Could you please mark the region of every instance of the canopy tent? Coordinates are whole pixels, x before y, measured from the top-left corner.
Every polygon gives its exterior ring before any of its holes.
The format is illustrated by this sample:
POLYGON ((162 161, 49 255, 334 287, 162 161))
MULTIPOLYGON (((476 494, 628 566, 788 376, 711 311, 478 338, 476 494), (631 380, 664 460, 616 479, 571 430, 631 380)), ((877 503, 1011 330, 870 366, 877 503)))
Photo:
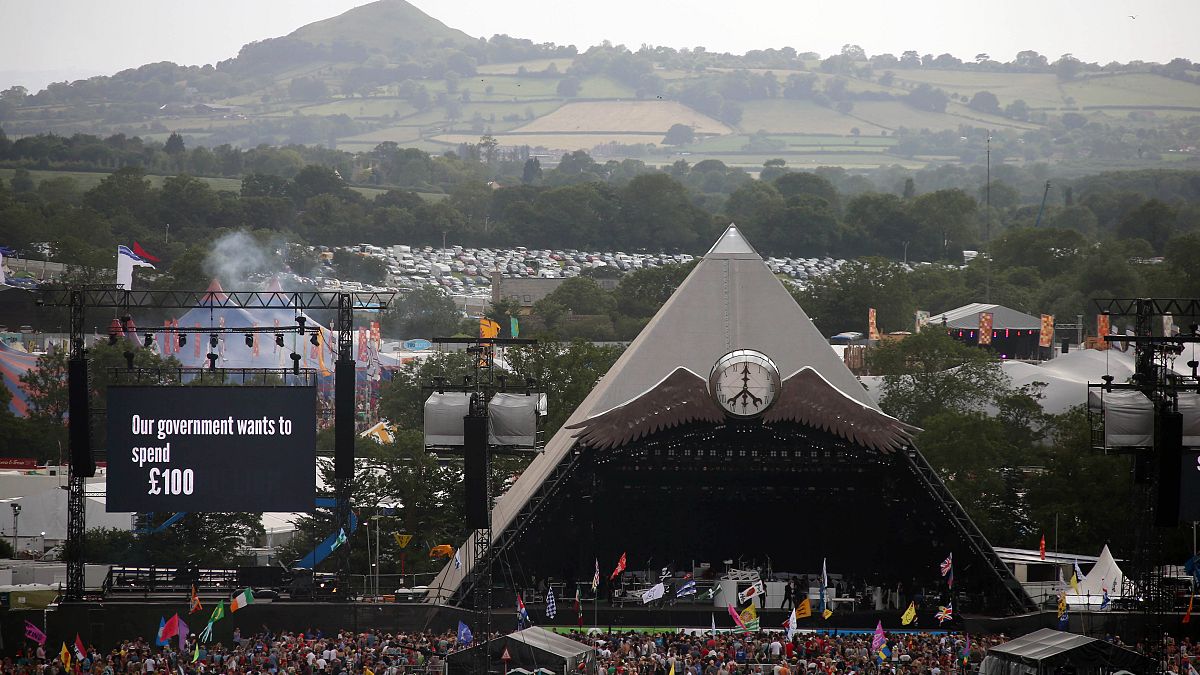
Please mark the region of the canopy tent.
POLYGON ((1086 574, 1085 578, 1078 583, 1078 594, 1069 594, 1067 600, 1069 605, 1074 606, 1084 605, 1093 606, 1103 604, 1105 595, 1111 600, 1123 596, 1124 574, 1106 544, 1096 562, 1086 574))
POLYGON ((1001 305, 988 303, 970 303, 970 304, 929 317, 929 326, 943 325, 948 328, 959 329, 979 329, 979 313, 986 312, 992 313, 992 325, 994 330, 1040 330, 1041 326, 1040 318, 1001 305))
POLYGON ((12 395, 8 406, 9 412, 17 416, 25 417, 29 415, 30 396, 25 386, 20 380, 21 376, 37 365, 37 355, 26 352, 0 342, 0 379, 5 387, 12 395))
POLYGON ((456 673, 484 673, 483 653, 486 648, 493 669, 503 664, 503 672, 546 673, 579 673, 592 674, 596 672, 595 652, 593 648, 566 637, 540 627, 535 626, 509 634, 452 654, 448 656, 450 671, 456 673), (510 658, 502 661, 505 654, 510 658))
POLYGON ((1156 670, 1152 660, 1135 652, 1104 641, 1076 634, 1046 628, 989 649, 980 669, 981 675, 1045 675, 1061 668, 1076 675, 1099 675, 1123 669, 1136 673, 1150 673, 1156 670))

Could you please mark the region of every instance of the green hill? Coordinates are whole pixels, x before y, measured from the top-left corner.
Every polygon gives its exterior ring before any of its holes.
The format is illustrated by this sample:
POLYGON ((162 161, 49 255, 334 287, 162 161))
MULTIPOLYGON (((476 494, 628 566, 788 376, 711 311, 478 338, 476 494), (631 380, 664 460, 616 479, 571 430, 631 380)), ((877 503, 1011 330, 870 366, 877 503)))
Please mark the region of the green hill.
POLYGON ((316 45, 331 46, 339 42, 357 43, 370 50, 390 52, 399 44, 413 46, 447 46, 462 47, 477 41, 462 31, 447 26, 404 0, 378 0, 371 3, 354 8, 340 15, 303 26, 287 36, 316 45))

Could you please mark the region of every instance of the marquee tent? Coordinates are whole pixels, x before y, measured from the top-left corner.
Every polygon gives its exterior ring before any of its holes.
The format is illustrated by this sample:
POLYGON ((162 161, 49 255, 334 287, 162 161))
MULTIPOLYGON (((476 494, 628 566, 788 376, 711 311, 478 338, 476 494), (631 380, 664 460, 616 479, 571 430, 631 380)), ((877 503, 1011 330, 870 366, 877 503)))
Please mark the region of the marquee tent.
POLYGON ((508 635, 497 637, 485 643, 451 654, 448 658, 451 673, 484 673, 483 650, 487 650, 493 668, 503 664, 503 672, 532 674, 575 673, 591 674, 596 672, 595 653, 593 648, 566 637, 540 627, 534 626, 508 635), (505 653, 510 657, 502 662, 505 653))
POLYGON ((1060 668, 1065 668, 1076 675, 1100 675, 1123 669, 1139 674, 1155 672, 1155 664, 1151 659, 1108 642, 1080 635, 1046 628, 991 648, 981 666, 981 675, 1045 675, 1056 672, 1060 668))

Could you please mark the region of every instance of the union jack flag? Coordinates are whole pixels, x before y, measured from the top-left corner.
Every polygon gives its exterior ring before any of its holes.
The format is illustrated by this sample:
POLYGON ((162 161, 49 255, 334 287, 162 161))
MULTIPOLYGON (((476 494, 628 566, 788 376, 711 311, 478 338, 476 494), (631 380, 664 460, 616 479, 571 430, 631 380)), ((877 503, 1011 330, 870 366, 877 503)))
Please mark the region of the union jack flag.
POLYGON ((945 606, 939 606, 939 610, 934 617, 938 619, 940 625, 946 621, 952 620, 952 603, 945 606))
POLYGON ((952 570, 952 553, 947 556, 947 558, 940 564, 940 572, 942 576, 948 575, 952 570))

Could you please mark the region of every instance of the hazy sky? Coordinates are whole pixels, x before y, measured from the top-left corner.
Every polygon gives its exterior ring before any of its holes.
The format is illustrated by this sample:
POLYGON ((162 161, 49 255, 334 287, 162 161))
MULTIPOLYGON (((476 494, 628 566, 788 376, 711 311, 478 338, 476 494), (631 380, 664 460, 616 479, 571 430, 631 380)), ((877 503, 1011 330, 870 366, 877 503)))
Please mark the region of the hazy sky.
MULTIPOLYGON (((1034 49, 1054 59, 1068 51, 1084 61, 1165 61, 1178 56, 1200 61, 1200 42, 1190 35, 1200 23, 1200 0, 871 0, 820 2, 800 0, 613 0, 585 2, 578 0, 413 0, 414 4, 433 16, 476 37, 498 33, 584 47, 606 39, 635 48, 644 43, 677 47, 703 46, 712 51, 744 52, 750 49, 788 46, 827 55, 847 43, 859 44, 870 54, 916 49, 920 54, 949 52, 965 60, 982 51, 1004 61, 1023 49, 1034 49)), ((7 27, 0 42, 0 89, 19 83, 36 90, 48 82, 113 72, 149 62, 168 60, 183 64, 211 63, 233 57, 245 42, 287 34, 298 27, 366 3, 359 0, 0 0, 0 20, 7 27)))

